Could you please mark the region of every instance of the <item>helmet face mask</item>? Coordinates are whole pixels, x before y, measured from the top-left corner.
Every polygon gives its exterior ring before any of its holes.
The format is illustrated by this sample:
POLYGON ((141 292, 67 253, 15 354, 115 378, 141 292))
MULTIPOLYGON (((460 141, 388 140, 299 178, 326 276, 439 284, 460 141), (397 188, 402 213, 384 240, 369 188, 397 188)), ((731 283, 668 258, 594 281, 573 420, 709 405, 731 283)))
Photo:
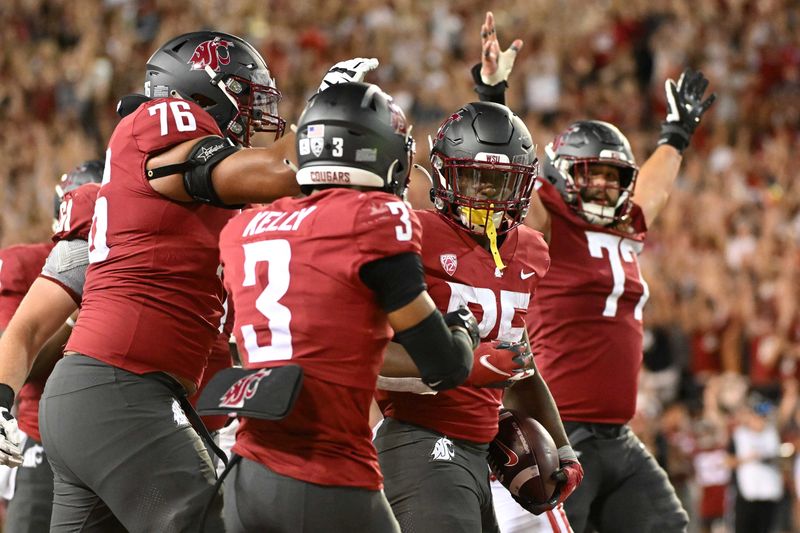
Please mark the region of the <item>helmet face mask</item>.
POLYGON ((433 145, 431 159, 434 176, 432 195, 435 205, 442 215, 477 235, 486 235, 490 227, 498 234, 506 233, 521 223, 527 213, 538 169, 534 146, 523 122, 504 106, 480 102, 467 105, 449 117, 440 128, 433 145))
POLYGON ((632 198, 638 171, 628 141, 618 129, 610 124, 598 121, 579 121, 569 127, 545 148, 546 158, 544 168, 545 177, 556 186, 567 204, 580 216, 593 225, 610 226, 627 219, 632 207, 632 198))
POLYGON ((473 159, 461 159, 445 158, 436 153, 431 160, 435 171, 440 179, 440 183, 433 193, 439 204, 439 208, 443 210, 446 203, 451 216, 472 232, 481 235, 486 233, 487 221, 491 217, 498 234, 508 232, 524 218, 529 204, 536 173, 536 165, 528 165, 487 161, 486 153, 480 153, 473 159))
POLYGON ((259 53, 247 42, 235 36, 219 32, 203 31, 178 36, 159 48, 148 61, 145 82, 145 96, 150 97, 179 97, 193 101, 205 109, 215 120, 225 136, 244 146, 250 146, 253 135, 259 132, 274 133, 276 139, 282 135, 285 127, 285 120, 278 115, 277 106, 281 96, 265 62, 259 53))
POLYGON ((274 134, 276 140, 283 135, 286 122, 278 114, 278 104, 282 97, 281 93, 275 88, 274 82, 266 70, 255 70, 249 80, 239 76, 228 76, 218 82, 220 89, 231 102, 236 111, 224 132, 227 137, 244 146, 250 146, 253 135, 261 132, 274 134))

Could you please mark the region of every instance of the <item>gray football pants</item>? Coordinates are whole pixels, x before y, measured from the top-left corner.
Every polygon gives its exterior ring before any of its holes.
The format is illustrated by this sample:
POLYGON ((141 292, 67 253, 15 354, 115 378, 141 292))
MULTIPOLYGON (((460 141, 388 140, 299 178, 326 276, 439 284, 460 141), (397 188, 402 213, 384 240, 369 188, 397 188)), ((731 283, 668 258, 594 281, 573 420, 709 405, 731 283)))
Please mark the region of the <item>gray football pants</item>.
POLYGON ((404 533, 500 533, 495 517, 489 480, 489 469, 487 461, 488 445, 450 439, 434 431, 386 417, 378 430, 375 445, 379 453, 379 462, 385 478, 385 493, 404 533))
POLYGON ((17 471, 14 495, 8 504, 3 533, 41 533, 49 530, 53 496, 53 474, 41 444, 29 436, 26 440, 23 451, 24 461, 17 471))
MULTIPOLYGON (((44 446, 54 474, 54 496, 51 531, 144 532, 196 532, 204 506, 210 501, 216 476, 204 444, 191 426, 171 391, 164 383, 131 373, 85 356, 71 354, 58 362, 46 385, 40 405, 40 428, 44 446)), ((220 497, 213 500, 206 524, 206 531, 223 531, 220 497)))
POLYGON ((627 425, 591 424, 575 422, 565 422, 565 426, 585 473, 582 483, 564 503, 565 512, 575 533, 596 530, 600 533, 685 533, 688 526, 688 515, 683 508, 664 470, 627 425), (576 442, 575 435, 582 435, 576 442))
POLYGON ((383 492, 351 487, 325 486, 313 484, 278 474, 261 464, 242 457, 224 481, 224 509, 226 532, 231 533, 250 533, 254 532, 277 533, 401 533, 383 492))

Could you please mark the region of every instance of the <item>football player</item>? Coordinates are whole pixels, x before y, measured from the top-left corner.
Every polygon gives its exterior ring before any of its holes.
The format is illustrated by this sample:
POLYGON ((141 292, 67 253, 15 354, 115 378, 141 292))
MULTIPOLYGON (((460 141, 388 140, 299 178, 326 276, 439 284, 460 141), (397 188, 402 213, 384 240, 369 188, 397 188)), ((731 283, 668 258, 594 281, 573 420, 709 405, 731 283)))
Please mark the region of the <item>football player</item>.
POLYGON ((420 256, 420 221, 402 200, 412 163, 413 141, 403 112, 376 85, 348 83, 327 88, 311 99, 297 126, 298 181, 306 197, 279 200, 262 208, 247 210, 229 222, 221 234, 225 283, 235 302, 237 340, 246 368, 253 369, 259 392, 273 369, 300 365, 304 379, 294 407, 284 419, 242 418, 234 451, 243 458, 231 472, 225 487, 225 524, 229 532, 264 531, 295 533, 305 532, 400 531, 381 489, 382 479, 368 421, 368 412, 384 350, 394 330, 394 339, 405 347, 427 384, 438 390, 456 386, 468 376, 478 335, 476 319, 465 309, 440 314, 426 291, 420 256))
MULTIPOLYGON (((186 396, 196 391, 222 316, 222 285, 218 276, 219 232, 240 203, 266 201, 298 191, 291 169, 282 162, 291 156, 292 133, 265 149, 247 148, 256 132, 283 133, 284 122, 277 113, 278 92, 264 60, 250 44, 237 37, 211 30, 177 36, 155 52, 146 65, 145 95, 123 98, 118 110, 122 118, 112 135, 106 154, 104 178, 96 200, 81 311, 62 360, 56 366, 40 403, 40 429, 55 478, 52 530, 61 531, 79 525, 93 531, 195 530, 203 508, 214 491, 215 476, 210 459, 184 410, 186 396)), ((222 530, 221 503, 218 498, 211 508, 207 523, 210 530, 222 530)))
MULTIPOLYGON (((385 492, 404 532, 444 531, 475 532, 498 531, 492 503, 486 452, 498 429, 498 413, 505 386, 523 387, 537 401, 525 406, 525 412, 542 422, 560 447, 559 453, 564 459, 559 477, 580 477, 580 466, 572 453, 547 386, 535 370, 524 327, 535 289, 548 270, 550 259, 542 234, 520 225, 527 211, 538 167, 533 140, 523 121, 503 105, 477 102, 466 105, 446 119, 433 140, 431 155, 434 210, 415 211, 423 226, 422 255, 426 281, 433 300, 442 313, 467 305, 480 319, 481 344, 476 351, 472 374, 464 386, 436 394, 380 390, 377 397, 385 418, 377 433, 375 442, 385 480, 385 492)), ((536 509, 542 513, 568 495, 562 482, 552 500, 536 509)), ((379 387, 392 388, 392 380, 381 379, 379 387)))
MULTIPOLYGON (((26 437, 21 452, 23 461, 17 472, 14 495, 9 503, 5 526, 8 531, 41 531, 49 529, 53 495, 53 475, 42 446, 38 425, 39 400, 47 378, 61 352, 71 328, 64 323, 69 313, 57 318, 48 306, 53 302, 46 300, 47 305, 42 307, 43 315, 35 320, 28 320, 31 307, 42 284, 50 284, 50 277, 69 270, 69 262, 80 258, 74 255, 76 248, 67 249, 61 242, 82 234, 85 256, 85 240, 90 225, 94 199, 102 177, 103 161, 91 160, 81 164, 63 175, 55 188, 55 210, 53 244, 41 245, 26 245, 27 249, 36 251, 17 263, 4 257, 2 273, 3 292, 26 279, 22 288, 28 288, 24 300, 18 304, 18 312, 11 321, 4 319, 4 334, 0 342, 0 354, 9 353, 8 358, 0 355, 2 368, 12 368, 16 371, 24 370, 21 378, 26 382, 9 380, 17 387, 17 416, 19 427, 26 437), (30 351, 39 355, 32 369, 22 343, 44 322, 52 323, 52 327, 30 351), (57 258, 69 258, 57 266, 57 258)), ((64 277, 61 287, 55 287, 60 293, 69 286, 68 278, 64 277)), ((14 464, 15 457, 7 456, 6 464, 14 464)), ((5 426, 6 435, 13 434, 13 427, 5 426)), ((79 267, 87 264, 85 259, 77 262, 79 267)), ((9 408, 4 404, 0 410, 9 408)))
MULTIPOLYGON (((543 232, 550 246, 551 269, 540 285, 530 313, 529 333, 539 369, 550 387, 571 442, 587 473, 579 489, 563 504, 572 527, 578 533, 593 529, 603 533, 622 531, 684 532, 689 519, 663 469, 627 425, 635 410, 637 379, 642 359, 642 313, 649 291, 640 271, 637 257, 643 247, 646 233, 665 204, 694 131, 715 97, 702 98, 709 83, 701 73, 687 69, 678 81, 665 81, 668 110, 655 151, 639 171, 626 137, 613 124, 591 120, 580 120, 569 126, 545 148, 544 179, 539 180, 525 224, 543 232)), ((510 65, 502 69, 497 47, 485 42, 496 37, 492 20, 490 33, 484 37, 483 66, 472 69, 482 100, 503 101, 510 65)), ((536 519, 531 516, 505 531, 529 531, 536 519)), ((509 408, 529 400, 512 390, 505 401, 509 408)))

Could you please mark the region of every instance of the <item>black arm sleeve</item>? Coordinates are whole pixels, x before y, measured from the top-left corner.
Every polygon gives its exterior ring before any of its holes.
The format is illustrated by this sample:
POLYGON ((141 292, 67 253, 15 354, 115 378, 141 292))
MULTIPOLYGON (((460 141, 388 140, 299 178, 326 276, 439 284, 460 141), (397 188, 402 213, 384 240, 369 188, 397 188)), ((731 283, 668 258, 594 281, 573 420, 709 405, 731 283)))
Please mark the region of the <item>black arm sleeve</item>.
MULTIPOLYGON (((440 313, 435 310, 419 324, 396 334, 394 340, 404 347, 418 368, 423 381, 434 390, 443 390, 457 386, 463 382, 470 373, 473 360, 472 340, 462 327, 449 329, 440 313)), ((362 266, 359 273, 363 282, 376 293, 381 308, 388 313, 403 307, 412 301, 423 291, 427 289, 424 279, 424 271, 419 255, 414 253, 405 253, 370 262, 362 266)))
POLYGON ((473 80, 475 83, 475 91, 479 96, 480 102, 492 102, 505 105, 505 92, 508 86, 507 82, 503 81, 495 85, 488 85, 484 84, 481 78, 480 71, 483 66, 479 63, 472 67, 471 72, 473 80))
POLYGON ((456 387, 465 381, 472 369, 473 357, 472 340, 463 328, 449 329, 438 310, 434 310, 429 316, 415 326, 395 334, 394 340, 403 346, 418 368, 423 382, 434 390, 444 390, 456 387))
POLYGON ((381 307, 387 314, 403 307, 412 301, 422 292, 427 289, 424 279, 424 273, 420 256, 415 253, 405 253, 383 258, 364 264, 359 271, 360 278, 371 290, 375 292, 381 307))

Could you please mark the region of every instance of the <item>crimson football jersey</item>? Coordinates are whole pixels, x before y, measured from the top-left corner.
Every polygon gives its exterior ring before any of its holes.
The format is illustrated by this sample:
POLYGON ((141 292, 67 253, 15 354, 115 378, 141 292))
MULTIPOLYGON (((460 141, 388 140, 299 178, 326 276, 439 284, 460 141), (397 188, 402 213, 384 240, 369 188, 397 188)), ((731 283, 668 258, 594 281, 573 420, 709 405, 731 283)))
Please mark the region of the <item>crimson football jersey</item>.
MULTIPOLYGON (((13 246, 0 250, 0 314, 1 328, 5 329, 24 296, 38 276, 53 245, 49 243, 27 244, 13 246)), ((39 380, 31 380, 24 385, 17 394, 18 410, 17 416, 20 429, 41 443, 41 439, 38 430, 38 403, 46 378, 39 380)))
POLYGON ((634 207, 631 225, 634 231, 629 234, 590 224, 576 214, 564 201, 555 186, 542 179, 538 194, 551 216, 550 269, 547 276, 540 284, 532 306, 529 333, 538 368, 549 387, 563 420, 603 423, 627 423, 634 414, 637 389, 637 379, 642 359, 642 311, 649 295, 647 284, 641 276, 637 255, 642 251, 646 228, 641 209, 634 207))
MULTIPOLYGON (((52 242, 67 241, 76 239, 87 240, 90 232, 95 203, 100 184, 95 183, 87 183, 64 194, 60 207, 59 218, 52 237, 52 242)), ((81 295, 75 293, 75 291, 57 279, 50 276, 43 272, 41 276, 61 286, 75 301, 77 305, 81 305, 81 295)))
POLYGON ((0 250, 0 330, 4 330, 7 326, 18 306, 34 281, 38 276, 53 245, 49 243, 42 243, 38 244, 22 244, 10 246, 0 250))
POLYGON ((398 197, 385 193, 336 188, 295 199, 282 199, 264 207, 247 210, 232 220, 223 231, 220 243, 226 286, 235 304, 235 332, 240 354, 247 368, 278 366, 291 362, 301 365, 304 372, 303 386, 292 412, 282 421, 242 419, 234 451, 281 474, 316 484, 380 489, 382 481, 368 423, 368 411, 385 348, 392 334, 386 314, 381 310, 374 292, 363 283, 359 274, 362 265, 385 257, 420 252, 420 229, 418 219, 398 197))
MULTIPOLYGON (((194 407, 204 388, 217 372, 232 366, 232 361, 230 347, 230 339, 234 323, 233 316, 233 312, 230 306, 230 299, 225 304, 225 313, 222 318, 222 324, 220 331, 213 344, 210 351, 207 364, 203 372, 202 380, 196 393, 190 400, 194 407)), ((217 431, 223 428, 228 422, 228 415, 209 415, 200 417, 209 432, 217 431)))
MULTIPOLYGON (((548 271, 549 261, 547 245, 540 233, 523 226, 509 232, 499 249, 505 268, 500 276, 491 253, 477 243, 466 230, 458 229, 434 211, 417 211, 423 230, 422 256, 428 292, 442 314, 467 306, 479 321, 481 341, 503 340, 513 342, 522 340, 528 310, 537 286, 548 271)), ((491 442, 497 431, 498 415, 503 389, 461 386, 432 395, 379 391, 378 397, 385 416, 434 430, 449 437, 480 443, 491 442)))
POLYGON ((89 241, 90 266, 87 271, 80 316, 67 345, 67 350, 82 353, 137 374, 163 370, 198 384, 210 349, 217 335, 222 309, 222 285, 217 273, 219 264, 218 238, 220 230, 235 212, 195 202, 175 202, 154 191, 143 174, 148 157, 179 143, 209 135, 222 134, 210 115, 191 101, 163 98, 148 101, 120 121, 112 134, 106 154, 106 166, 102 185, 98 193, 89 241))

